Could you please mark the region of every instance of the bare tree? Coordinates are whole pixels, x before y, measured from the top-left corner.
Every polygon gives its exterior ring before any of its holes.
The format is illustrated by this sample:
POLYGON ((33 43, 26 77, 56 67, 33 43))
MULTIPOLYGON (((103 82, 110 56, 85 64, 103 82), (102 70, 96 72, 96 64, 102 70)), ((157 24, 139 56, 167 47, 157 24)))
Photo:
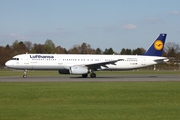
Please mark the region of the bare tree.
POLYGON ((83 43, 80 45, 74 45, 73 48, 72 48, 69 50, 68 51, 69 54, 94 54, 97 52, 92 48, 91 47, 89 44, 83 43))
POLYGON ((180 50, 179 44, 177 44, 173 42, 169 42, 167 43, 166 44, 165 49, 164 49, 166 53, 167 57, 174 58, 175 59, 179 59, 180 58, 179 54, 180 50))
POLYGON ((54 53, 61 54, 67 54, 67 50, 64 48, 60 46, 57 46, 54 51, 54 53))
POLYGON ((28 41, 25 41, 24 43, 27 49, 27 53, 28 52, 32 49, 33 44, 32 46, 32 42, 28 41))
POLYGON ((68 50, 68 54, 79 54, 79 53, 76 46, 74 46, 74 47, 68 50))
POLYGON ((44 45, 40 44, 36 44, 36 42, 33 46, 33 48, 31 50, 32 53, 45 53, 44 50, 44 45))

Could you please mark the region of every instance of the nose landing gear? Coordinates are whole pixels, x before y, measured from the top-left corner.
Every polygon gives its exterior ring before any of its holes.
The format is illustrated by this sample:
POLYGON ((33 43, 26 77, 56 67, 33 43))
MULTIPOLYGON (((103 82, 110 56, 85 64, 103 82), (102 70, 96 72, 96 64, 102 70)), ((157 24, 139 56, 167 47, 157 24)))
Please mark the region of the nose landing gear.
POLYGON ((24 70, 23 78, 27 78, 27 70, 24 70))

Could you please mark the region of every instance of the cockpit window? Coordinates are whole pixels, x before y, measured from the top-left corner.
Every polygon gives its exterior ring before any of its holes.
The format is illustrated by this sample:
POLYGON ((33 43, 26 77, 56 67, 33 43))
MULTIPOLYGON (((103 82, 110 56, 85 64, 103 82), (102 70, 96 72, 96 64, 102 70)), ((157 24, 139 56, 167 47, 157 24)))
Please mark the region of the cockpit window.
POLYGON ((19 60, 19 58, 13 58, 10 60, 19 60))

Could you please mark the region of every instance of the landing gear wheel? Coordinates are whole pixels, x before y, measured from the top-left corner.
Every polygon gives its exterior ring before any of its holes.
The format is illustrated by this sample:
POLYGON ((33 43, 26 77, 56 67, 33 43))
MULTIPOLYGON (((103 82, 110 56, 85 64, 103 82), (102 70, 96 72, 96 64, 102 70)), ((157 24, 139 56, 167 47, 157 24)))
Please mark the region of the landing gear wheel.
POLYGON ((95 73, 91 73, 90 76, 92 78, 96 78, 96 74, 95 73))
POLYGON ((27 78, 27 75, 23 75, 23 78, 27 78))
POLYGON ((83 79, 84 78, 87 78, 88 76, 88 74, 82 74, 83 79))
POLYGON ((24 70, 24 73, 23 78, 27 78, 27 73, 26 75, 27 70, 24 70))

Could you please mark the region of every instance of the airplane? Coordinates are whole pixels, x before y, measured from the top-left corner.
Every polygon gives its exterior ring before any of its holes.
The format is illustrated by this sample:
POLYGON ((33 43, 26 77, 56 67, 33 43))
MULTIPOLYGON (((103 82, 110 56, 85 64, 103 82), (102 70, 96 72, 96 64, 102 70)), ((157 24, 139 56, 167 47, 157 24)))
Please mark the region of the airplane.
POLYGON ((59 74, 71 74, 82 75, 83 78, 87 78, 89 73, 91 78, 96 78, 96 75, 94 71, 105 70, 129 70, 136 69, 153 65, 166 62, 169 60, 165 57, 162 57, 163 50, 165 42, 166 36, 167 34, 164 33, 159 35, 157 39, 156 39, 145 53, 141 55, 109 55, 77 54, 29 54, 27 53, 14 56, 13 58, 5 63, 6 66, 10 68, 24 70, 23 78, 27 78, 27 70, 58 70, 59 74))

